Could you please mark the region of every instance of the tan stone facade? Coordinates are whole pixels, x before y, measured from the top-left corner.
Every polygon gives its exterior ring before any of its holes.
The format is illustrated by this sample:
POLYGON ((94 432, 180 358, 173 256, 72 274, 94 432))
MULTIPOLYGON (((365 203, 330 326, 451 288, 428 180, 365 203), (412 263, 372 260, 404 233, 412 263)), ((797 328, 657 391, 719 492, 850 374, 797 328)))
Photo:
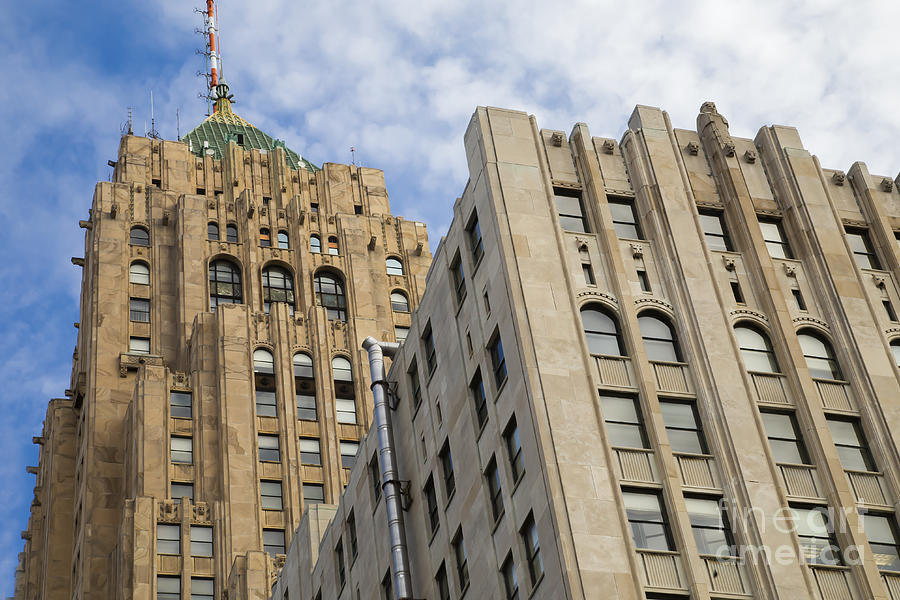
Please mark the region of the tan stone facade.
POLYGON ((347 480, 354 447, 371 421, 367 370, 360 344, 367 335, 393 339, 396 327, 409 327, 409 308, 417 306, 431 258, 424 224, 392 216, 381 170, 336 164, 313 167, 233 114, 218 113, 209 129, 198 128, 187 143, 123 135, 112 181, 98 184, 85 228, 85 255, 72 261, 83 268, 81 313, 68 398, 50 401, 42 435, 34 501, 17 577, 16 598, 148 599, 173 593, 200 598, 264 598, 277 571, 279 546, 289 543, 307 503, 336 502, 347 480), (201 148, 196 140, 231 128, 237 133, 201 148), (409 307, 391 311, 391 294, 401 293, 409 307))
MULTIPOLYGON (((897 448, 900 431, 900 296, 900 192, 890 177, 871 175, 861 162, 845 173, 822 168, 791 127, 763 127, 754 140, 731 137, 725 118, 709 102, 700 109, 696 131, 675 129, 661 110, 638 105, 620 142, 591 137, 584 123, 569 134, 538 129, 535 119, 519 112, 479 107, 464 138, 470 177, 428 275, 427 288, 388 378, 396 387, 393 422, 400 477, 409 491, 404 514, 415 598, 671 598, 900 599, 896 514, 900 477, 897 448)), ((384 504, 377 475, 377 439, 369 432, 338 506, 317 506, 304 517, 272 595, 273 600, 390 598, 390 553, 384 504)))

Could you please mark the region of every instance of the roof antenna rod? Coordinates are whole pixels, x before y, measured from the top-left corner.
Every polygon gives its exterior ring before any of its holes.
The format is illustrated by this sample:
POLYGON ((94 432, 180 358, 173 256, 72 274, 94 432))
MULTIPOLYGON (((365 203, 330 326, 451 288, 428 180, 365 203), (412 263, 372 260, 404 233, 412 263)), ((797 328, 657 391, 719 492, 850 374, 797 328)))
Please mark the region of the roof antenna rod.
POLYGON ((217 48, 217 17, 214 0, 206 0, 206 10, 195 8, 194 11, 203 15, 204 23, 203 29, 195 29, 196 33, 204 35, 205 39, 205 49, 195 51, 201 55, 207 56, 207 70, 196 72, 198 77, 205 77, 207 81, 207 88, 206 93, 197 94, 201 98, 207 99, 207 115, 214 113, 215 109, 213 93, 218 82, 219 60, 217 48))
POLYGON ((175 138, 179 141, 181 140, 180 129, 180 108, 176 108, 176 126, 177 138, 175 138))
POLYGON ((153 94, 151 88, 150 93, 150 102, 151 122, 150 129, 146 136, 150 138, 159 139, 159 134, 155 127, 154 108, 153 94))

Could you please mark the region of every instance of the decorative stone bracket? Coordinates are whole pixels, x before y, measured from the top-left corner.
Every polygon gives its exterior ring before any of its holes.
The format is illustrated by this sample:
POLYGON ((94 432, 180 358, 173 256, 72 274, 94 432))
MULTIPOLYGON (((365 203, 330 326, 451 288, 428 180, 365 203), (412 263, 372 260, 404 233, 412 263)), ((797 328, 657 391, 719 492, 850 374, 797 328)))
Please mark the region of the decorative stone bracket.
POLYGON ((564 136, 561 132, 556 132, 552 134, 551 139, 553 146, 557 147, 561 147, 564 140, 564 136))
POLYGON ((756 162, 758 157, 758 152, 754 149, 749 149, 745 151, 744 156, 745 161, 752 164, 756 162))
POLYGON ((727 271, 734 271, 736 267, 736 262, 734 257, 728 256, 723 256, 723 262, 725 267, 727 271))
POLYGON ((687 144, 686 148, 691 155, 698 155, 700 147, 698 142, 692 141, 687 144))
POLYGON ((887 177, 884 177, 881 182, 882 189, 886 192, 892 192, 893 188, 894 181, 887 177))
POLYGON ((129 370, 137 371, 143 365, 147 364, 161 367, 165 365, 161 356, 143 354, 121 353, 119 359, 119 375, 124 378, 129 370))
POLYGON ((639 258, 643 257, 644 249, 641 244, 631 243, 630 246, 633 258, 639 258))
POLYGON ((840 171, 835 171, 832 175, 832 179, 835 184, 839 186, 845 185, 844 184, 846 177, 845 171, 840 171))
POLYGON ((797 266, 785 263, 784 268, 785 274, 789 277, 796 278, 796 272, 797 266))
POLYGON ((607 154, 613 154, 615 149, 615 141, 607 139, 603 141, 602 147, 603 151, 607 154))

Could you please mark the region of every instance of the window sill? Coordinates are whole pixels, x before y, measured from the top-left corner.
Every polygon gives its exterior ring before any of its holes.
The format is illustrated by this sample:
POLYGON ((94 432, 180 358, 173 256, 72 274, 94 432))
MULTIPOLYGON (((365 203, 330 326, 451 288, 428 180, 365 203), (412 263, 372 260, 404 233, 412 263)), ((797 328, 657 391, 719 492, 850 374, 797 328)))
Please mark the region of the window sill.
POLYGON ((534 583, 530 592, 528 598, 532 598, 537 590, 539 586, 545 577, 545 573, 541 573, 541 574, 538 578, 534 583))
POLYGON ((463 588, 461 590, 459 596, 460 598, 464 597, 471 586, 470 582, 467 582, 463 588))
POLYGON ((438 523, 438 526, 432 531, 430 535, 428 544, 431 546, 435 539, 437 534, 440 530, 440 526, 438 523))
POLYGON ((496 388, 494 401, 496 402, 499 397, 501 393, 505 388, 508 381, 509 381, 509 377, 507 376, 496 388))
POLYGON ((478 258, 473 264, 472 272, 473 276, 475 272, 476 272, 483 261, 485 256, 483 250, 482 253, 478 258))
POLYGON ((456 489, 454 486, 454 489, 449 494, 445 503, 445 507, 444 508, 445 512, 448 510, 451 503, 456 494, 456 489))
POLYGON ((525 477, 526 471, 522 470, 524 471, 519 475, 519 477, 515 482, 511 490, 510 491, 510 497, 512 497, 515 493, 517 489, 521 484, 525 477))
POLYGON ((498 528, 505 515, 505 507, 496 518, 492 526, 491 531, 491 535, 493 536, 498 528))

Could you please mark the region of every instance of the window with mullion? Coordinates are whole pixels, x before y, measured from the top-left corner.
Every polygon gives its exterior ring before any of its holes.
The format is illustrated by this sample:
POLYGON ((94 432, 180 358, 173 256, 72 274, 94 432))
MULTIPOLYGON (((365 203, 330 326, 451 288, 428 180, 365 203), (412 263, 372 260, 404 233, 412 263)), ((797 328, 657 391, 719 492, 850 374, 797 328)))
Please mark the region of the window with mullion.
POLYGON ((584 208, 580 192, 573 190, 555 190, 554 192, 557 209, 562 229, 566 231, 585 233, 590 232, 590 227, 584 213, 584 208))
POLYGON ((524 459, 516 422, 514 418, 507 427, 504 434, 510 467, 513 477, 513 482, 518 482, 524 473, 524 459))
POLYGON ((177 524, 157 524, 157 541, 156 548, 157 554, 170 555, 181 555, 181 527, 177 524))
POLYGON ((590 354, 595 355, 625 356, 624 346, 617 323, 607 312, 596 305, 589 305, 582 308, 580 313, 587 344, 590 354))
POLYGON ((661 497, 657 492, 622 491, 627 515, 634 543, 637 549, 671 551, 675 549, 661 497))
POLYGON ((283 510, 282 482, 278 481, 270 481, 262 480, 260 484, 261 505, 264 510, 283 510))
POLYGON ((505 356, 502 343, 499 332, 496 332, 493 340, 490 344, 489 349, 495 382, 495 388, 498 389, 504 384, 507 378, 507 370, 505 362, 505 356))
POLYGON ((724 216, 721 212, 715 211, 704 211, 699 213, 699 218, 708 248, 711 250, 722 251, 732 251, 733 247, 725 226, 724 216))
POLYGON ((762 418, 773 455, 776 463, 810 465, 809 457, 803 443, 798 424, 795 417, 792 413, 761 411, 762 418))
POLYGON ((444 479, 445 488, 445 492, 448 502, 455 492, 455 477, 451 452, 448 441, 443 447, 439 455, 444 479))
POLYGON ((414 409, 418 407, 421 403, 422 399, 421 386, 417 367, 417 363, 414 358, 409 368, 408 375, 414 409))
POLYGON ((536 584, 543 574, 543 567, 540 543, 536 525, 533 514, 529 514, 520 532, 520 535, 524 544, 526 557, 528 564, 532 586, 536 584))
POLYGON ((802 332, 797 335, 811 377, 815 379, 842 380, 842 373, 830 343, 819 335, 808 332, 802 332))
POLYGON ((702 430, 702 426, 694 402, 689 402, 660 399, 661 412, 672 451, 677 453, 694 454, 707 454, 708 450, 702 430))
POLYGON ((865 439, 858 419, 847 419, 828 416, 827 422, 843 468, 849 470, 873 472, 878 471, 865 439))
POLYGON ((868 513, 863 515, 864 530, 875 559, 876 564, 879 570, 900 571, 900 546, 894 514, 886 514, 868 513))
POLYGON ((488 419, 487 399, 482 378, 479 369, 470 384, 470 388, 474 402, 477 421, 479 428, 483 428, 488 419))
POLYGON ((428 374, 433 373, 436 367, 436 353, 433 336, 432 329, 429 323, 426 327, 425 333, 422 336, 422 341, 425 351, 426 363, 428 374))
POLYGON ((191 556, 213 557, 213 528, 204 526, 190 525, 190 550, 191 556))
POLYGON ((460 590, 464 590, 468 587, 469 581, 469 577, 467 563, 467 557, 462 530, 460 527, 452 543, 457 572, 458 581, 460 590))
POLYGON ((635 204, 633 199, 626 198, 608 197, 608 204, 612 217, 614 228, 617 236, 621 239, 629 239, 644 240, 635 209, 635 204))
POLYGON ((135 322, 150 323, 150 300, 142 298, 130 298, 130 321, 135 322))
POLYGON ((460 255, 458 252, 450 267, 455 290, 456 298, 458 303, 462 303, 467 294, 467 291, 464 272, 460 255))
POLYGON ((501 482, 496 462, 493 457, 485 473, 485 477, 488 487, 492 516, 495 521, 500 518, 504 511, 504 505, 501 482))
POLYGON ((430 531, 433 535, 437 530, 439 526, 439 519, 437 498, 435 492, 433 476, 430 476, 423 490, 425 496, 427 514, 430 527, 430 531))
POLYGON ((828 508, 819 506, 810 508, 790 506, 790 510, 793 518, 795 531, 800 541, 802 555, 808 564, 832 565, 836 566, 844 564, 840 547, 837 542, 828 508))
POLYGON ((861 229, 847 228, 846 231, 847 238, 855 260, 860 268, 865 269, 881 269, 880 262, 872 244, 867 230, 861 229))
POLYGON ((180 600, 181 596, 181 579, 177 576, 168 576, 158 575, 156 580, 157 582, 157 589, 156 600, 180 600))
POLYGON ((192 419, 192 396, 191 392, 185 391, 176 391, 170 391, 170 417, 192 419))
POLYGON ((711 555, 719 557, 732 556, 737 556, 733 538, 725 509, 723 499, 718 499, 685 496, 685 502, 691 526, 700 555, 711 555))
POLYGON ((470 252, 471 250, 473 264, 478 265, 484 253, 482 236, 477 216, 475 213, 467 229, 467 236, 469 240, 470 252))
POLYGON ((505 595, 506 600, 518 600, 519 597, 517 577, 515 565, 511 554, 509 554, 501 567, 506 597, 505 595))
POLYGON ((759 224, 768 252, 772 258, 793 259, 794 257, 784 231, 782 224, 780 220, 759 220, 759 224))
POLYGON ((317 438, 308 438, 302 437, 299 439, 300 459, 301 465, 320 466, 322 465, 321 459, 320 440, 317 438))
POLYGON ((612 447, 646 449, 650 447, 645 432, 639 405, 636 397, 601 394, 600 400, 610 444, 612 447))
POLYGON ((214 600, 215 596, 214 591, 214 579, 208 578, 204 578, 192 577, 190 581, 191 585, 191 600, 214 600))

